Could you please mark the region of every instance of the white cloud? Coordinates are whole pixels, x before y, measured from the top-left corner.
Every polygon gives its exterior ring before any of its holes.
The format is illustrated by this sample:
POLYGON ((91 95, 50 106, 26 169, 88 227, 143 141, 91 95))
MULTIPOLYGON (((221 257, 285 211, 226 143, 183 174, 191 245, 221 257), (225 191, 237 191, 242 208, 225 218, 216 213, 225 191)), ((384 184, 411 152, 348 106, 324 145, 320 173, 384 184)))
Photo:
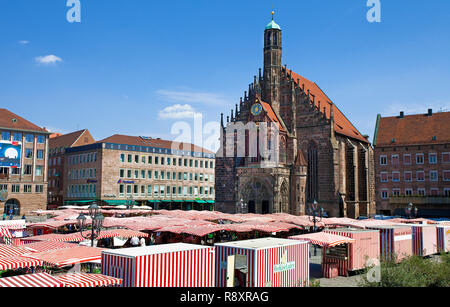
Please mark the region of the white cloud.
POLYGON ((184 105, 178 104, 170 106, 169 106, 160 111, 159 112, 158 117, 161 119, 178 119, 189 118, 193 118, 197 116, 201 116, 202 114, 195 111, 195 110, 191 105, 187 104, 184 105))
POLYGON ((26 45, 30 43, 28 40, 22 40, 18 42, 18 43, 22 45, 26 45))
POLYGON ((54 64, 58 62, 62 62, 62 59, 54 55, 47 55, 45 56, 40 56, 35 58, 36 62, 37 62, 40 64, 48 65, 50 64, 54 64))
POLYGON ((163 90, 159 90, 155 92, 166 100, 171 102, 192 103, 200 103, 210 105, 228 105, 229 101, 221 95, 213 93, 202 92, 186 91, 175 91, 163 90))

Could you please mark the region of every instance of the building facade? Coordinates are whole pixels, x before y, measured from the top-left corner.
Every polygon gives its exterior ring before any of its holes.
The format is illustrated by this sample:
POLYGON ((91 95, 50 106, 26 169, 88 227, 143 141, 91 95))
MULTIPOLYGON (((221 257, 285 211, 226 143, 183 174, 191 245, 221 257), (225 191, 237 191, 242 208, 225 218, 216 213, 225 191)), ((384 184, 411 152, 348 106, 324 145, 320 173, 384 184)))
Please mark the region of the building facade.
POLYGON ((320 88, 317 84, 282 66, 282 30, 273 20, 267 26, 264 33, 264 67, 254 79, 244 96, 231 112, 225 123, 222 115, 222 126, 221 145, 216 160, 216 206, 218 210, 226 212, 236 212, 240 202, 246 203, 249 212, 262 213, 284 212, 299 215, 306 214, 310 203, 317 201, 330 216, 342 216, 355 217, 375 214, 375 199, 373 150, 367 136, 361 134, 320 88), (259 151, 265 147, 275 150, 276 162, 273 166, 259 153, 249 158, 248 154, 252 149, 252 137, 260 144, 262 126, 277 130, 277 137, 258 146, 259 151), (239 138, 245 139, 245 148, 239 148, 239 138), (237 131, 243 126, 243 131, 237 131))
POLYGON ((47 207, 49 210, 58 208, 64 204, 64 177, 65 155, 67 148, 69 148, 91 144, 95 142, 95 140, 87 129, 82 130, 63 135, 59 134, 52 134, 49 139, 48 184, 48 203, 47 207))
POLYGON ((0 147, 0 185, 1 199, 4 213, 8 214, 12 210, 14 216, 32 215, 35 210, 45 210, 47 202, 47 184, 48 162, 48 139, 50 134, 48 131, 5 109, 0 109, 0 130, 1 134, 0 147))
POLYGON ((450 112, 434 113, 431 108, 426 114, 411 115, 405 116, 403 111, 397 117, 382 117, 378 115, 374 139, 376 174, 376 189, 377 209, 379 213, 389 215, 393 214, 404 215, 406 206, 411 203, 419 209, 418 214, 423 217, 450 216, 450 112))
POLYGON ((98 201, 105 205, 147 205, 157 209, 181 209, 185 210, 196 209, 213 209, 214 203, 214 176, 215 154, 197 146, 189 144, 182 144, 153 138, 118 135, 114 135, 90 145, 73 147, 66 150, 64 189, 65 205, 88 203, 94 201, 98 201))

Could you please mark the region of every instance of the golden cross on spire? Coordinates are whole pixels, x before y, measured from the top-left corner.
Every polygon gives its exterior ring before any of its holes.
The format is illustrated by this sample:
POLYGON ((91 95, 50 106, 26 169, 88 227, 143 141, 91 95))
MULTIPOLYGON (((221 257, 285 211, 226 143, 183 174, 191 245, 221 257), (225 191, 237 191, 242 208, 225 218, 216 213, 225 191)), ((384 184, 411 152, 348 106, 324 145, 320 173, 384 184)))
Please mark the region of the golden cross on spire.
POLYGON ((271 13, 272 17, 272 20, 274 20, 274 16, 275 12, 273 9, 271 13))

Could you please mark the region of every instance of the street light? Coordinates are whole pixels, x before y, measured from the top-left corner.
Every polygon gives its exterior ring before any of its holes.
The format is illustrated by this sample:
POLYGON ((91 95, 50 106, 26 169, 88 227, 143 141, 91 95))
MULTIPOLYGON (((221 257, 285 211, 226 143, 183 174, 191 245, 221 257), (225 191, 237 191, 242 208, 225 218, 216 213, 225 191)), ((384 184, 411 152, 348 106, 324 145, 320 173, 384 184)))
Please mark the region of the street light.
POLYGON ((308 209, 308 212, 309 216, 308 217, 310 221, 314 223, 314 227, 313 230, 315 233, 316 229, 316 223, 317 223, 321 221, 324 215, 324 210, 323 208, 319 206, 318 202, 315 199, 314 201, 308 209))
POLYGON ((237 206, 237 213, 244 213, 244 210, 247 206, 246 202, 245 204, 242 198, 240 201, 241 202, 238 202, 236 206, 237 206))
POLYGON ((133 195, 129 195, 127 199, 127 205, 126 205, 128 210, 132 210, 131 209, 134 203, 133 195))
POLYGON ((77 217, 77 219, 81 236, 85 239, 91 239, 91 247, 93 247, 94 240, 99 236, 103 223, 104 217, 99 210, 100 210, 99 206, 94 201, 88 208, 89 212, 89 216, 91 219, 91 233, 83 234, 84 229, 87 229, 86 220, 87 220, 86 216, 82 213, 77 217))
POLYGON ((417 217, 418 212, 418 208, 416 207, 411 203, 409 203, 407 207, 406 209, 405 207, 405 209, 408 219, 410 219, 414 216, 415 217, 417 217))

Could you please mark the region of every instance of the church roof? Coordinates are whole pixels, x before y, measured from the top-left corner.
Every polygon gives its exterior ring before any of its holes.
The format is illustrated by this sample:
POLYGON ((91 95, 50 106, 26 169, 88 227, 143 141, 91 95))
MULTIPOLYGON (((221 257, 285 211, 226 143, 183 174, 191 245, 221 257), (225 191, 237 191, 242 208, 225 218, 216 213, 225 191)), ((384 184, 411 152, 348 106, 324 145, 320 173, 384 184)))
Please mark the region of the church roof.
POLYGON ((265 29, 267 30, 272 29, 276 29, 281 30, 281 28, 273 19, 266 27, 265 29))
POLYGON ((333 105, 333 114, 335 126, 334 128, 337 133, 353 138, 366 143, 369 143, 368 139, 365 138, 345 116, 336 106, 329 98, 320 88, 316 83, 311 81, 296 73, 291 70, 287 69, 287 73, 292 75, 293 80, 301 87, 304 85, 305 92, 310 91, 310 94, 314 96, 314 102, 317 107, 319 106, 319 100, 320 102, 320 112, 324 112, 325 107, 325 113, 327 118, 330 119, 331 108, 333 105))
POLYGON ((280 131, 286 131, 272 108, 270 104, 267 103, 260 100, 261 103, 266 113, 270 120, 278 125, 280 131))

